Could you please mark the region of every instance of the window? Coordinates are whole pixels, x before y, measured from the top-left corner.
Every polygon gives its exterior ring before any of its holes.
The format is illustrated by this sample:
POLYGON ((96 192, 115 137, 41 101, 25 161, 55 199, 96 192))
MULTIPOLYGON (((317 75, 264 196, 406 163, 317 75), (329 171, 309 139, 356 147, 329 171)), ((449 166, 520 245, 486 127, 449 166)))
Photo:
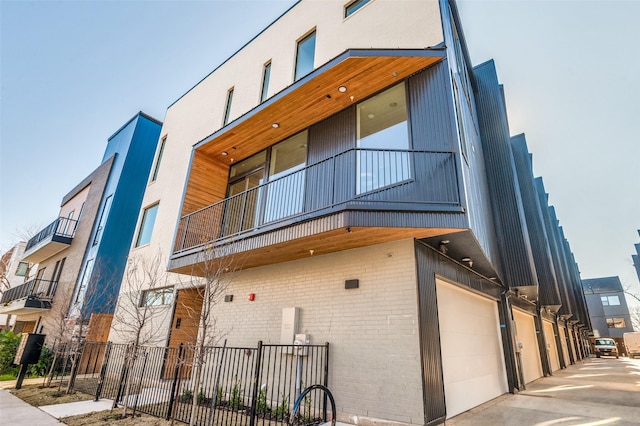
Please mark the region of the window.
POLYGON ((356 0, 349 2, 345 7, 345 14, 344 16, 345 18, 351 15, 370 2, 370 0, 356 0))
POLYGON ((84 304, 84 299, 89 281, 92 273, 94 263, 94 259, 89 259, 86 264, 84 272, 80 281, 78 287, 74 301, 75 304, 80 304, 80 305, 84 304))
POLYGON ((159 204, 156 204, 150 207, 149 207, 144 210, 138 236, 135 247, 138 247, 144 245, 149 244, 151 237, 159 204))
POLYGON ((362 193, 409 179, 410 175, 409 157, 407 151, 409 147, 409 137, 407 119, 407 105, 404 82, 393 87, 357 105, 357 138, 358 154, 357 161, 358 165, 357 192, 362 193))
POLYGON ((607 318, 606 320, 608 328, 626 328, 626 326, 624 318, 607 318))
POLYGON ((256 154, 231 166, 227 194, 228 199, 225 209, 225 215, 223 235, 229 235, 253 228, 261 223, 271 222, 301 212, 303 207, 305 175, 304 167, 306 163, 308 131, 303 131, 256 154))
POLYGON ((174 291, 172 286, 167 288, 150 290, 143 291, 140 306, 143 307, 155 306, 168 305, 173 302, 173 295, 174 291))
MULTIPOLYGON (((68 216, 65 218, 61 218, 58 227, 57 233, 63 236, 71 236, 70 231, 69 233, 70 225, 73 220, 74 212, 73 210, 68 213, 68 216)), ((71 226, 72 231, 76 229, 74 224, 73 226, 71 226)))
POLYGON ((163 153, 165 146, 166 141, 166 137, 164 137, 161 141, 160 145, 156 159, 151 177, 150 182, 155 182, 157 178, 159 168, 162 158, 163 153))
POLYGON ((296 81, 310 73, 313 69, 314 65, 316 35, 315 29, 314 31, 299 41, 297 45, 296 60, 294 81, 296 81))
POLYGON ((28 262, 24 262, 20 261, 17 267, 15 275, 25 277, 28 273, 30 268, 28 267, 30 266, 28 262))
POLYGON ((225 111, 223 121, 223 126, 227 125, 229 122, 231 107, 233 96, 234 88, 230 88, 227 94, 225 109, 225 111))
POLYGON ((601 296, 601 299, 603 306, 619 306, 620 304, 619 296, 615 295, 613 296, 601 296))
POLYGON ((106 224, 106 220, 108 219, 112 201, 112 194, 106 198, 102 211, 96 232, 93 242, 93 246, 97 245, 100 240, 103 231, 106 224))
POLYGON ((263 102, 267 99, 268 95, 268 90, 270 78, 271 62, 268 62, 268 63, 264 65, 263 74, 262 85, 261 96, 260 101, 263 102))
POLYGON ((267 191, 264 218, 264 222, 270 222, 285 217, 302 212, 304 196, 305 174, 304 168, 306 164, 307 145, 308 133, 304 131, 271 147, 271 151, 269 167, 269 179, 270 183, 267 191))

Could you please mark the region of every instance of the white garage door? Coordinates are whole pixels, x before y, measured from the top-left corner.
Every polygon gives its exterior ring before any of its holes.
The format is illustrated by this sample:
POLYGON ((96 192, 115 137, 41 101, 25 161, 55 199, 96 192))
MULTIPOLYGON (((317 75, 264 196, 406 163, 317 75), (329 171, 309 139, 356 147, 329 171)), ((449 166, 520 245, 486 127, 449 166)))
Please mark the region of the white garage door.
POLYGON ((558 350, 553 329, 553 323, 543 320, 543 327, 545 335, 545 339, 547 344, 547 350, 549 354, 549 359, 551 367, 552 372, 560 369, 560 365, 559 361, 558 350))
POLYGON ((437 279, 437 298, 447 418, 454 416, 501 395, 508 391, 501 339, 497 303, 437 279))
POLYGON ((542 377, 543 373, 541 363, 540 355, 535 327, 535 319, 533 315, 514 309, 513 310, 513 316, 516 323, 516 338, 517 342, 522 344, 520 352, 523 369, 524 382, 525 384, 542 377))
POLYGON ((577 354, 575 346, 575 334, 572 329, 569 329, 570 345, 570 347, 573 357, 574 360, 577 360, 577 354))
POLYGON ((569 350, 567 342, 567 331, 565 327, 559 327, 560 335, 562 346, 562 350, 565 362, 565 365, 570 365, 569 350))

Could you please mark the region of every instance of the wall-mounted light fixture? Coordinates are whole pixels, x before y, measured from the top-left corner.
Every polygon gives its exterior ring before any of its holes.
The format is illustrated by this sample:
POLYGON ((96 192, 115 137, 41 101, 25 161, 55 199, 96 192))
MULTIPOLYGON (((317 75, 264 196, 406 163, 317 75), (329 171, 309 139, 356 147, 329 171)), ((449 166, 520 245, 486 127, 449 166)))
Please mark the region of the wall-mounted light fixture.
POLYGON ((345 283, 345 289, 355 289, 359 288, 359 279, 352 279, 350 280, 346 280, 345 283))
POLYGON ((228 152, 224 151, 222 152, 221 153, 222 156, 227 156, 228 154, 228 152))
POLYGON ((339 92, 344 93, 347 91, 347 87, 343 86, 340 86, 338 89, 339 92))
POLYGON ((274 128, 279 128, 279 123, 273 123, 272 126, 274 128))

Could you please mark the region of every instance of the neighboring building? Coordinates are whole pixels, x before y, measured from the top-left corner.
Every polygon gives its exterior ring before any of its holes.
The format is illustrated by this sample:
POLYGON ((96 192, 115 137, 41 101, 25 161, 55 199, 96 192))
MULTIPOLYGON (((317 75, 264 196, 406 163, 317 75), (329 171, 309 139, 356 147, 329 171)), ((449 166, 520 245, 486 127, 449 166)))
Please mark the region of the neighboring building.
POLYGON ((634 331, 628 306, 626 300, 623 287, 618 276, 588 279, 583 280, 582 283, 588 306, 589 313, 593 327, 593 333, 594 337, 602 337, 621 338, 624 333, 634 331))
MULTIPOLYGON (((339 418, 360 424, 382 420, 400 424, 436 424, 585 357, 590 326, 577 266, 540 179, 534 178, 523 137, 510 138, 503 93, 492 61, 472 69, 454 1, 380 0, 318 3, 304 0, 295 5, 168 108, 161 134, 162 161, 157 160, 154 183, 147 186, 130 257, 152 262, 159 254, 168 261, 170 287, 157 288, 155 281, 140 289, 123 282, 121 293, 145 305, 149 292, 171 293, 174 297, 152 298, 163 316, 153 324, 156 344, 173 346, 196 342, 202 298, 191 285, 205 275, 211 256, 230 270, 229 298, 215 307, 217 329, 224 331, 228 346, 293 343, 293 333, 309 334, 312 343, 330 342, 329 386, 339 404, 339 418), (290 312, 296 312, 293 332, 283 333, 290 312)), ((110 339, 121 342, 125 319, 113 323, 110 339)))
MULTIPOLYGON (((639 282, 640 280, 640 243, 638 243, 634 245, 637 254, 633 254, 632 257, 633 264, 636 270, 638 276, 639 282)), ((638 233, 640 237, 640 230, 638 230, 638 233)))
POLYGON ((58 218, 28 241, 21 259, 25 262, 38 263, 37 271, 32 272, 33 279, 4 293, 0 312, 18 316, 18 321, 26 323, 22 331, 45 333, 49 341, 74 337, 83 331, 92 314, 112 314, 115 304, 142 197, 156 149, 161 123, 140 112, 109 138, 102 164, 63 198, 58 218))
MULTIPOLYGON (((11 290, 10 289, 28 281, 33 268, 37 268, 37 265, 33 265, 28 262, 21 261, 22 256, 27 242, 21 241, 6 252, 0 258, 0 293, 3 295, 11 290)), ((22 324, 18 323, 16 329, 15 316, 4 314, 0 314, 0 329, 13 329, 17 332, 21 332, 22 324)), ((4 303, 4 296, 0 303, 4 303)))

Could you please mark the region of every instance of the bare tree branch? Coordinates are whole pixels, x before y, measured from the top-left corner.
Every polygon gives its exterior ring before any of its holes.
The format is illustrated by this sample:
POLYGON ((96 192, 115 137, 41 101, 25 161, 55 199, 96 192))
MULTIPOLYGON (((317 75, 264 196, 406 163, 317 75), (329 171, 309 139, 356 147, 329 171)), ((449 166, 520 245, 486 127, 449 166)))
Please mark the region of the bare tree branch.
MULTIPOLYGON (((159 253, 151 259, 137 256, 130 257, 125 273, 123 287, 120 293, 114 316, 112 328, 119 337, 129 343, 125 355, 126 368, 131 369, 141 353, 141 346, 153 343, 165 332, 157 323, 158 318, 165 315, 165 310, 159 309, 163 297, 167 296, 169 291, 173 298, 173 288, 163 291, 168 286, 168 275, 165 271, 162 257, 159 253)), ((131 384, 130 375, 127 375, 124 398, 122 416, 126 418, 128 409, 128 401, 131 390, 131 384)))
POLYGON ((205 361, 206 346, 215 346, 229 330, 222 330, 218 327, 215 308, 219 303, 223 302, 236 271, 240 270, 242 266, 241 256, 234 253, 233 245, 226 244, 217 246, 207 246, 198 254, 199 258, 193 271, 190 287, 196 289, 202 300, 202 304, 199 317, 198 334, 193 357, 192 385, 193 389, 192 409, 189 425, 193 426, 196 420, 198 396, 203 365, 205 361))

